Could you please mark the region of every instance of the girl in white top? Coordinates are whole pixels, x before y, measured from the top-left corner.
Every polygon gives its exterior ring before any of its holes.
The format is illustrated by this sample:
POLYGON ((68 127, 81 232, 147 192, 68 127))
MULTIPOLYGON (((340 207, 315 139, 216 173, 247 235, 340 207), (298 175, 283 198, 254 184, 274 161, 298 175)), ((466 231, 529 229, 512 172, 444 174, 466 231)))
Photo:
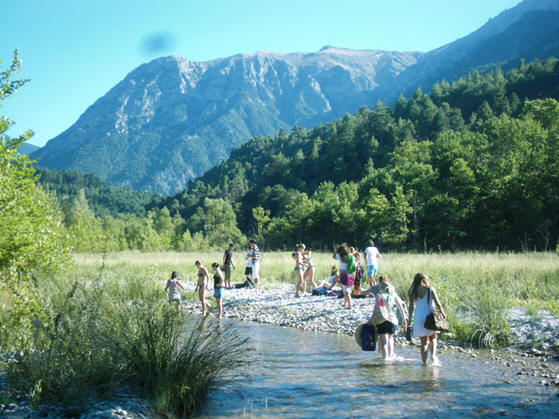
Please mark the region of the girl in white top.
POLYGON ((178 272, 173 271, 170 278, 167 282, 165 287, 165 291, 169 290, 168 299, 169 302, 175 302, 179 304, 181 303, 181 298, 180 293, 178 288, 186 289, 184 287, 178 278, 178 272))
POLYGON ((413 336, 420 338, 421 343, 420 348, 422 360, 424 365, 427 363, 428 351, 431 351, 431 360, 434 365, 440 365, 437 355, 437 332, 425 328, 424 325, 427 315, 433 311, 435 306, 442 315, 446 317, 445 315, 434 288, 430 286, 428 277, 424 273, 419 273, 415 275, 412 285, 409 290, 409 314, 408 322, 411 322, 413 313, 413 336))
POLYGON ((339 279, 339 276, 337 268, 334 264, 331 269, 331 275, 328 282, 324 281, 322 282, 321 287, 326 288, 324 289, 330 290, 336 285, 339 279))

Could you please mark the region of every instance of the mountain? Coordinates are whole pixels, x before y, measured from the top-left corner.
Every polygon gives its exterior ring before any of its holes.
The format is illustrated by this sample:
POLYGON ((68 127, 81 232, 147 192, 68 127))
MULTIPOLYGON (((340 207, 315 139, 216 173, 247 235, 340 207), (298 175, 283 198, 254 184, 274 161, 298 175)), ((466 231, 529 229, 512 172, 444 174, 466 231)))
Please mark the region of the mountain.
MULTIPOLYGON (((26 142, 24 142, 19 148, 20 153, 27 155, 29 155, 40 149, 40 147, 26 142)), ((10 137, 6 134, 2 134, 1 136, 0 134, 0 140, 9 141, 10 137)))
POLYGON ((111 184, 170 193, 183 189, 189 180, 200 175, 226 157, 232 148, 256 135, 270 134, 295 125, 312 126, 355 111, 364 104, 375 103, 370 93, 380 85, 389 83, 404 69, 415 63, 420 54, 385 51, 356 51, 325 46, 319 53, 276 54, 263 52, 249 55, 241 55, 205 62, 194 62, 175 56, 159 58, 138 67, 88 109, 73 126, 52 140, 32 157, 40 159, 40 166, 59 169, 66 168, 95 174, 111 184))
POLYGON ((24 154, 29 155, 39 150, 40 148, 41 147, 28 143, 24 143, 20 146, 19 151, 24 154))
POLYGON ((399 94, 407 95, 420 86, 424 90, 430 90, 434 83, 443 79, 451 81, 465 75, 475 68, 486 71, 497 66, 506 71, 518 65, 522 59, 531 61, 537 58, 543 59, 553 56, 559 56, 559 0, 525 0, 514 8, 506 10, 474 32, 467 36, 422 55, 415 64, 403 71, 391 85, 383 87, 379 97, 390 104, 399 94))
POLYGON ((66 168, 95 174, 111 185, 123 185, 170 194, 182 190, 190 180, 202 174, 228 156, 232 148, 255 136, 272 134, 293 126, 312 127, 355 111, 362 106, 374 106, 378 100, 392 105, 401 93, 408 95, 419 86, 428 92, 437 80, 453 81, 474 69, 486 73, 498 64, 506 70, 515 66, 523 59, 529 60, 559 55, 559 0, 525 0, 515 7, 505 11, 468 36, 429 52, 357 51, 328 46, 316 53, 279 54, 263 52, 218 59, 207 62, 193 62, 177 56, 163 57, 138 67, 82 114, 77 122, 33 155, 41 166, 60 169, 66 168))

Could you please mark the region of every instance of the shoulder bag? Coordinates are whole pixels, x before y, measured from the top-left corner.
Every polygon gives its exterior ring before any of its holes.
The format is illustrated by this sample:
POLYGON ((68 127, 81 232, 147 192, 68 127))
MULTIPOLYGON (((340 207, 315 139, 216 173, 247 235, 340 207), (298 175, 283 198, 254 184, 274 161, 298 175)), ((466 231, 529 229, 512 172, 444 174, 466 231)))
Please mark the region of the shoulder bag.
MULTIPOLYGON (((449 329, 448 324, 443 314, 435 310, 427 315, 424 325, 425 329, 435 331, 448 331, 449 329)), ((429 295, 428 296, 428 306, 431 306, 431 301, 432 297, 431 293, 431 289, 429 287, 428 291, 429 295)))

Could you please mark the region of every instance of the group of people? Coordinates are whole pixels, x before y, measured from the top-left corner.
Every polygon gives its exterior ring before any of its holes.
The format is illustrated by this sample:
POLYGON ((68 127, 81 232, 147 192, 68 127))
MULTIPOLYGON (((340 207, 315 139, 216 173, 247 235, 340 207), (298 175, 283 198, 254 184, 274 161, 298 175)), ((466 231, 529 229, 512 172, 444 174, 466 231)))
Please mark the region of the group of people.
MULTIPOLYGON (((385 274, 378 275, 378 261, 382 256, 370 239, 364 251, 365 259, 363 264, 360 252, 344 244, 338 246, 332 257, 339 262, 339 268, 333 265, 329 279, 318 286, 315 281, 316 268, 312 260, 311 251, 302 243, 296 245, 296 252, 291 253, 296 265, 294 269, 296 278, 295 298, 306 292, 307 280, 314 289, 320 288, 331 291, 339 282, 344 301, 342 306, 348 310, 352 308, 352 295, 363 297, 370 295, 374 296, 372 323, 379 306, 383 306, 381 322, 377 322, 375 326, 378 337, 378 349, 384 359, 394 359, 394 335, 400 323, 403 331, 420 339, 420 347, 422 362, 426 365, 430 352, 432 364, 438 364, 437 351, 437 332, 425 328, 424 324, 428 315, 436 309, 445 317, 444 311, 435 290, 430 284, 427 275, 420 273, 416 274, 408 291, 408 309, 385 274), (368 288, 361 291, 361 285, 365 283, 365 277, 368 281, 368 288), (412 330, 407 330, 412 321, 412 315, 414 320, 412 330)), ((222 288, 231 288, 231 273, 235 266, 233 258, 234 245, 230 244, 224 254, 222 264, 215 262, 210 265, 213 273, 214 289, 213 295, 216 301, 218 318, 222 319, 222 288)), ((255 286, 259 280, 260 251, 255 241, 251 240, 246 254, 245 279, 243 286, 255 286)), ((202 307, 202 315, 206 315, 211 306, 206 299, 206 292, 209 288, 210 280, 210 273, 201 260, 196 260, 195 265, 198 270, 196 290, 202 307)), ((165 287, 169 297, 169 302, 181 302, 179 288, 185 288, 178 278, 178 273, 173 271, 165 287)))
MULTIPOLYGON (((223 298, 223 288, 231 288, 231 277, 232 269, 236 269, 233 257, 234 244, 229 244, 228 248, 224 252, 222 264, 215 262, 211 263, 211 268, 213 275, 213 296, 216 302, 217 310, 217 317, 221 320, 223 311, 222 296, 223 298)), ((195 265, 197 269, 197 281, 196 290, 202 309, 202 314, 204 317, 211 308, 211 304, 207 301, 206 296, 211 281, 209 272, 201 260, 196 260, 195 265)), ((245 271, 246 279, 243 285, 254 286, 258 284, 259 276, 260 251, 255 240, 250 240, 249 247, 246 258, 247 259, 245 271)), ((181 298, 179 288, 185 289, 184 285, 180 282, 177 271, 173 271, 170 278, 166 284, 165 289, 168 293, 168 299, 170 303, 181 303, 181 298)))
MULTIPOLYGON (((422 361, 426 364, 430 353, 431 363, 436 364, 440 363, 437 356, 437 332, 426 329, 424 325, 427 317, 435 308, 445 316, 444 311, 434 288, 430 286, 428 276, 420 272, 415 276, 413 282, 408 291, 409 311, 392 284, 386 274, 380 274, 377 279, 378 269, 378 261, 382 257, 373 240, 369 240, 364 251, 365 258, 365 264, 362 263, 361 253, 345 244, 339 245, 332 257, 339 262, 339 268, 333 265, 329 280, 318 287, 327 290, 332 290, 339 282, 344 300, 343 307, 351 310, 352 295, 363 297, 371 294, 375 297, 371 322, 378 305, 385 306, 383 321, 375 325, 378 338, 378 349, 384 359, 391 359, 395 357, 394 350, 394 336, 400 323, 403 331, 409 336, 419 338, 422 361), (369 289, 361 291, 361 286, 365 277, 365 272, 368 280, 369 289), (407 331, 408 327, 412 322, 412 315, 414 319, 412 330, 407 331)), ((301 290, 305 293, 307 280, 317 289, 314 279, 315 268, 311 258, 311 253, 306 248, 304 244, 297 244, 297 251, 292 254, 295 264, 295 270, 297 282, 295 296, 299 298, 301 290)))

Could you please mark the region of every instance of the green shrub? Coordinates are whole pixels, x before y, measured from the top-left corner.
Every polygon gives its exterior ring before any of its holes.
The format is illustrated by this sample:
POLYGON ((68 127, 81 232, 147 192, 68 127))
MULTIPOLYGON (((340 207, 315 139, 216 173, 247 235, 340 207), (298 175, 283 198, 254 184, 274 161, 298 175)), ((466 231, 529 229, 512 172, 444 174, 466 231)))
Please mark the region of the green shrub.
POLYGON ((100 273, 93 272, 71 280, 61 280, 58 287, 44 285, 44 305, 51 307, 54 319, 50 328, 37 328, 34 332, 42 336, 43 345, 17 353, 14 360, 8 367, 8 378, 12 386, 27 393, 33 405, 56 402, 73 411, 92 399, 108 397, 119 384, 127 383, 138 388, 152 401, 160 412, 183 416, 192 414, 204 399, 215 381, 231 370, 243 364, 243 352, 247 341, 238 337, 232 326, 190 317, 176 306, 166 303, 163 290, 148 279, 121 272, 107 272, 102 268, 100 273))

